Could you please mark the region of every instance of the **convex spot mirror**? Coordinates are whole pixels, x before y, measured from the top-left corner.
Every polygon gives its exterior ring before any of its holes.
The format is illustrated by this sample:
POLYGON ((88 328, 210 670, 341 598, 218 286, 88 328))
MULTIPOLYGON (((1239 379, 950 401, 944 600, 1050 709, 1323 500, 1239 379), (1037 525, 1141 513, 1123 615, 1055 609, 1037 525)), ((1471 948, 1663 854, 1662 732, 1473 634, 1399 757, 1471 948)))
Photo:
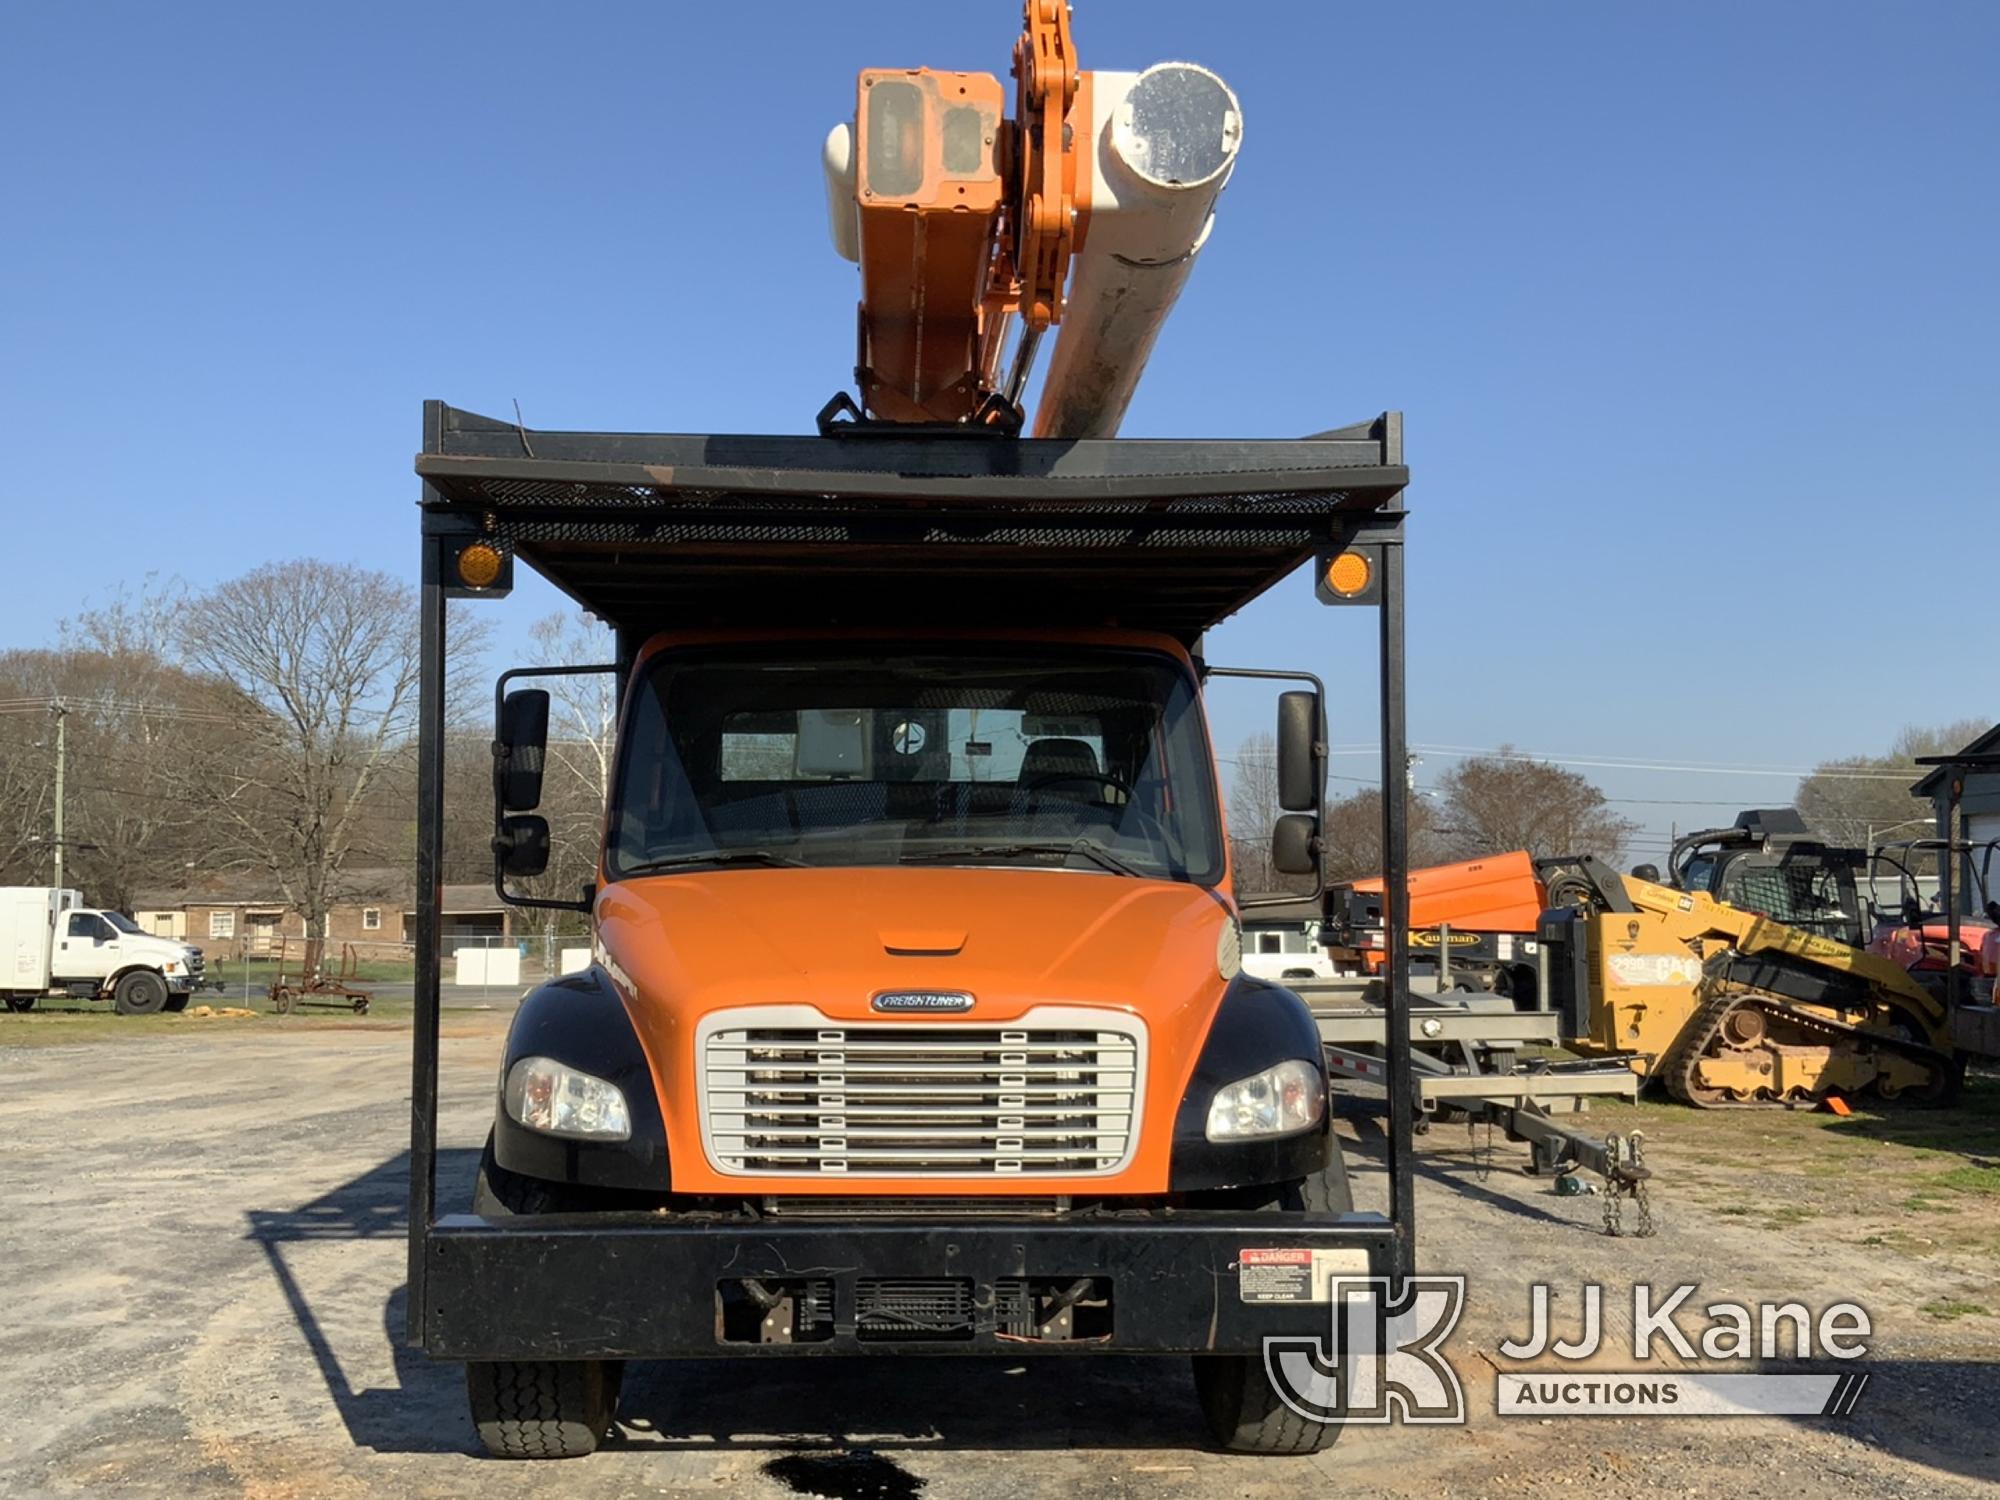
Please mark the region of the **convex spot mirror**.
MULTIPOLYGON (((506 695, 500 707, 494 748, 496 792, 503 810, 510 812, 533 811, 541 802, 550 708, 550 693, 541 689, 520 689, 506 695)), ((544 822, 544 842, 546 846, 546 826, 544 822)))
POLYGON ((551 858, 551 835, 548 820, 538 815, 522 814, 502 818, 492 845, 500 868, 505 876, 524 879, 542 875, 546 870, 551 858))
POLYGON ((1303 813, 1287 813, 1277 819, 1273 827, 1271 856, 1274 869, 1283 875, 1312 875, 1318 870, 1319 844, 1317 821, 1313 816, 1303 813))

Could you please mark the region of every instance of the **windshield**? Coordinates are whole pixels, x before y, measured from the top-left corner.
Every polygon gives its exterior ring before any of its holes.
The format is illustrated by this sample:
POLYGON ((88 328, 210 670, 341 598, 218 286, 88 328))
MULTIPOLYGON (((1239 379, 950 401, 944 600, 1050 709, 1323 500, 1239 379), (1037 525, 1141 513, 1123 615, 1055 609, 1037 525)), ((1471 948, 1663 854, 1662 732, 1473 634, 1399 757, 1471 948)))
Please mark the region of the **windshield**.
POLYGON ((1822 936, 1859 946, 1863 938, 1851 875, 1843 881, 1842 872, 1806 858, 1773 860, 1752 856, 1730 862, 1723 877, 1720 898, 1741 909, 1759 913, 1782 923, 1822 936))
POLYGON ((910 653, 843 645, 822 650, 746 648, 665 654, 636 687, 622 739, 606 864, 612 877, 736 863, 829 866, 917 864, 1041 864, 1209 884, 1222 876, 1221 840, 1210 758, 1190 678, 1168 658, 1137 652, 1061 652, 972 646, 910 653))
POLYGON ((120 932, 131 934, 142 934, 142 929, 130 919, 117 912, 106 911, 100 915, 120 932))

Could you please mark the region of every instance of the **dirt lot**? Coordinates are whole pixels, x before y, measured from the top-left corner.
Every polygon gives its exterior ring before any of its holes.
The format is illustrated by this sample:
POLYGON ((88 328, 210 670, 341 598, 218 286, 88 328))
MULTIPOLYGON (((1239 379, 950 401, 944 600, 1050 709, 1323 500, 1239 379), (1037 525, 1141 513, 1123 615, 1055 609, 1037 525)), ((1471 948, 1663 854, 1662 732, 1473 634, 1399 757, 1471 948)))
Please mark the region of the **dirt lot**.
MULTIPOLYGON (((1314 1460, 1247 1460, 1208 1453, 1180 1361, 884 1361, 637 1366, 614 1447, 581 1464, 509 1467, 474 1456, 457 1374, 400 1348, 408 1030, 390 1021, 77 1028, 75 1045, 0 1017, 0 1170, 9 1304, 0 1329, 0 1493, 273 1496, 744 1493, 866 1496, 1243 1494, 1520 1495, 1568 1494, 1974 1495, 1999 1478, 2000 1085, 1985 1080, 1956 1116, 1709 1115, 1643 1108, 1662 1232, 1648 1241, 1603 1238, 1599 1199, 1553 1197, 1548 1184, 1518 1175, 1523 1149, 1496 1141, 1490 1157, 1460 1129, 1438 1129, 1421 1142, 1420 1225, 1426 1268, 1468 1274, 1471 1307, 1451 1346, 1473 1406, 1466 1429, 1355 1429, 1314 1460), (1553 1282, 1562 1324, 1584 1280, 1607 1282, 1617 1338, 1634 1280, 1701 1283, 1703 1296, 1860 1300, 1875 1316, 1870 1388, 1851 1419, 1534 1420, 1493 1414, 1495 1344, 1526 1329, 1529 1283, 1553 1282)), ((504 1015, 451 1016, 444 1065, 445 1199, 462 1201, 488 1110, 504 1015)), ((1342 1123, 1364 1169, 1376 1145, 1371 1121, 1342 1123)))

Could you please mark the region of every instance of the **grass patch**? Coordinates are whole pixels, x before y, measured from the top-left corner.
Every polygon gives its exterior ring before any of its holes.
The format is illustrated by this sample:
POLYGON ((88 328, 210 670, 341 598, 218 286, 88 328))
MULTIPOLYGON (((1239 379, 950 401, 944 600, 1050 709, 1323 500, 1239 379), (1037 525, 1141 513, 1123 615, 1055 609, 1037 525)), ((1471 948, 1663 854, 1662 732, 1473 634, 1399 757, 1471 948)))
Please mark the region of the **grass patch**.
POLYGON ((1926 1180, 1926 1191, 1936 1185, 1969 1194, 2000 1198, 2000 1163, 1963 1165, 1937 1174, 1926 1180))
POLYGON ((1765 1223, 1771 1227, 1778 1228, 1795 1226, 1819 1217, 1819 1210, 1799 1205, 1781 1205, 1771 1209, 1765 1216, 1765 1223))
POLYGON ((182 1014, 123 1017, 107 1009, 94 1012, 82 1011, 0 1016, 0 1047, 40 1047, 77 1043, 207 1035, 220 1031, 235 1031, 261 1025, 267 1017, 192 1017, 182 1014))
POLYGON ((1923 1305, 1919 1310, 1926 1315, 1941 1321, 1950 1321, 1969 1316, 1991 1316, 1987 1308, 1979 1303, 1958 1299, 1936 1299, 1923 1305))
MULTIPOLYGON (((269 1012, 260 999, 252 1016, 200 1016, 178 1013, 131 1017, 120 1016, 107 1005, 94 1009, 81 1008, 0 1015, 0 1048, 15 1047, 37 1048, 64 1045, 176 1038, 187 1039, 255 1031, 268 1034, 347 1027, 399 1028, 409 1025, 413 1009, 409 1001, 375 1002, 366 1016, 357 1016, 347 1009, 310 1010, 283 1017, 269 1012)), ((194 1004, 231 1005, 233 1001, 203 999, 194 1004)))
POLYGON ((1747 1217, 1751 1215, 1753 1210, 1747 1207, 1738 1205, 1720 1207, 1717 1212, 1720 1216, 1737 1217, 1747 1217))
POLYGON ((1959 1211, 1954 1206, 1936 1199, 1918 1194, 1905 1200, 1901 1207, 1907 1212, 1954 1214, 1959 1211))

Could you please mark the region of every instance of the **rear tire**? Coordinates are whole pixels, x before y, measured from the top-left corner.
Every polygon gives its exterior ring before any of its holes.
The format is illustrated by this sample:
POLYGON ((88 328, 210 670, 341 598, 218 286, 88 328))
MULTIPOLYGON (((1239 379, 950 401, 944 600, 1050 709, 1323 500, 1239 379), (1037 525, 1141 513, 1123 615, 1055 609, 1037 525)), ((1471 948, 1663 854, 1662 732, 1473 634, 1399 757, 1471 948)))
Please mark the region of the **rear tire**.
POLYGON ((473 1361, 466 1366, 468 1404, 481 1441, 493 1456, 511 1459, 552 1459, 582 1457, 594 1452, 612 1429, 622 1375, 622 1364, 602 1360, 565 1361, 473 1361))
POLYGON ((127 974, 119 980, 114 990, 114 1007, 119 1014, 129 1016, 157 1014, 164 1010, 170 997, 167 985, 159 975, 145 970, 139 970, 127 974))
POLYGON ((37 998, 33 995, 8 995, 6 1001, 8 1010, 17 1013, 24 1013, 33 1009, 37 998))
MULTIPOLYGON (((1211 1435, 1219 1446, 1230 1452, 1276 1455, 1307 1455, 1328 1447, 1343 1431, 1340 1422, 1322 1422, 1292 1411, 1271 1383, 1261 1351, 1253 1354, 1193 1355, 1191 1361, 1196 1394, 1211 1435)), ((1352 1211, 1351 1190, 1338 1138, 1331 1140, 1328 1166, 1312 1176, 1274 1191, 1267 1206, 1271 1210, 1338 1214, 1352 1211)))

